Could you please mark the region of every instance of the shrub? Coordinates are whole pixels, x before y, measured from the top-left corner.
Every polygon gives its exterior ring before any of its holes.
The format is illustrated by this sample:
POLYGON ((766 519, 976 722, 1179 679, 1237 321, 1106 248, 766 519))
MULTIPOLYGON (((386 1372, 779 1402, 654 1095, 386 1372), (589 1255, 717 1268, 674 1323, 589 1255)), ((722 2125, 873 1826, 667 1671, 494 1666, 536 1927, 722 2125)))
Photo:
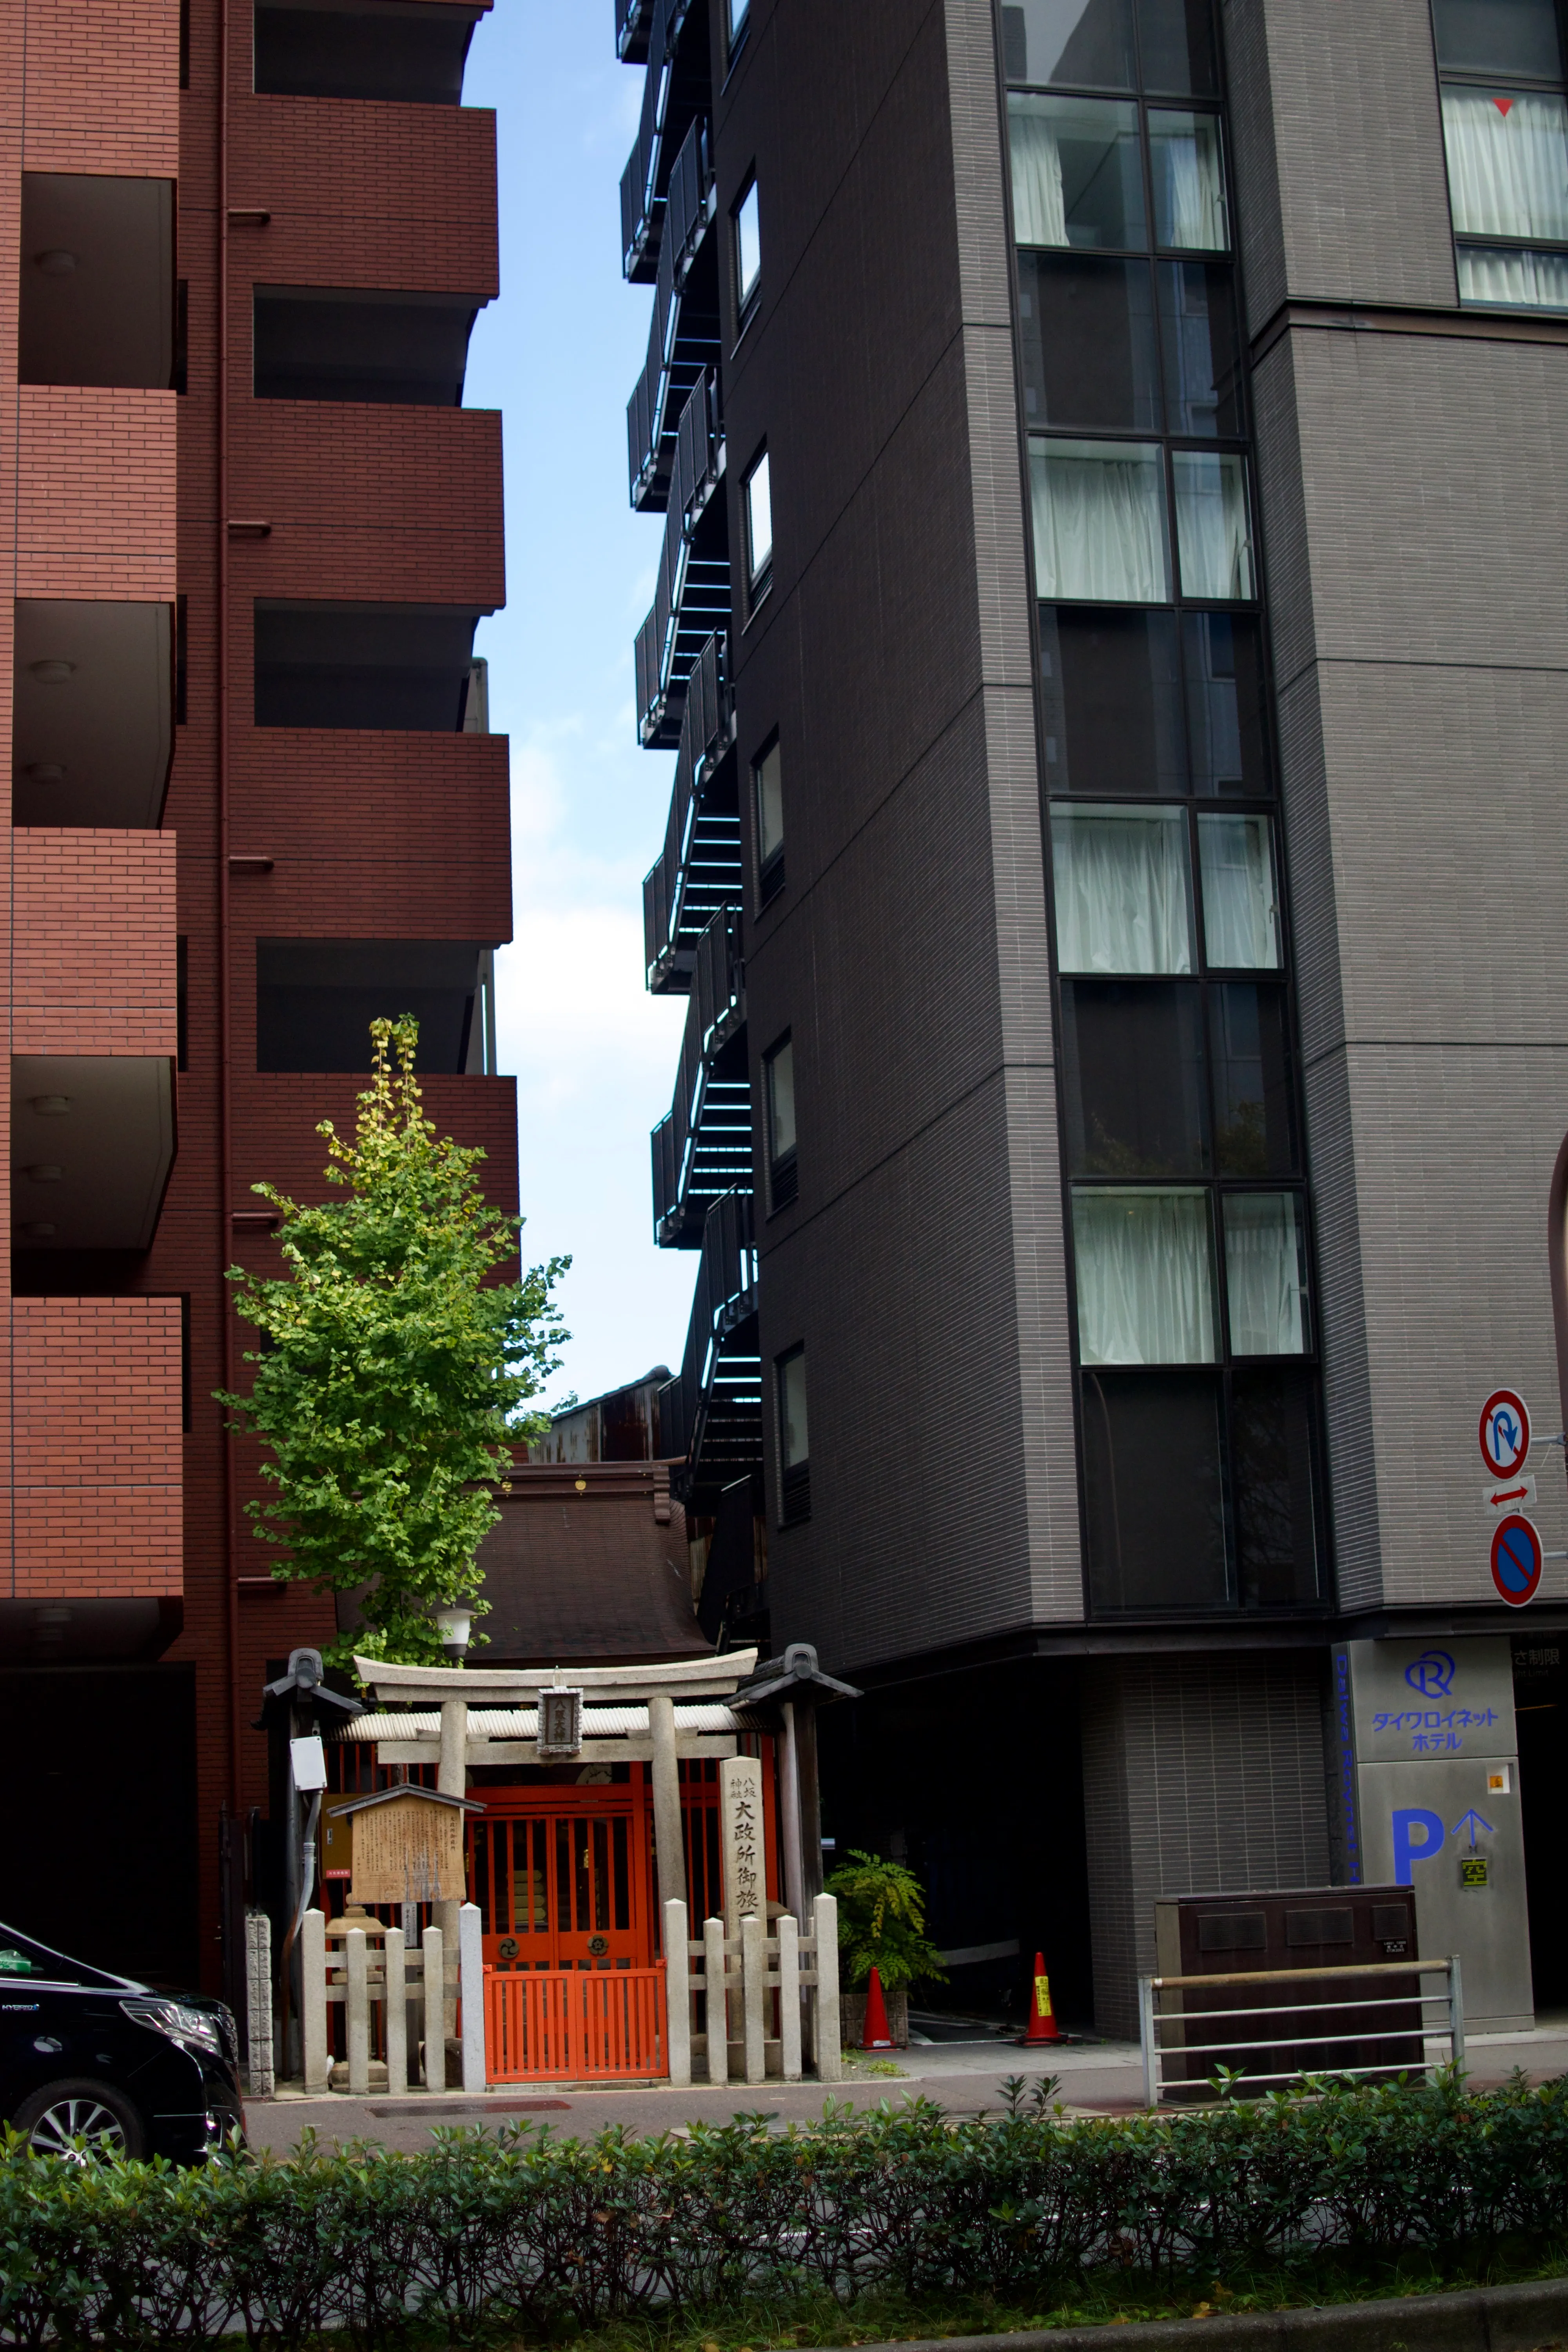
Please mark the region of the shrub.
POLYGON ((947 1980, 940 1953, 925 1936, 925 1895, 919 1879, 902 1864, 851 1848, 847 1863, 837 1868, 826 1881, 826 1889, 838 1903, 838 1936, 851 1984, 865 1985, 875 1964, 885 1991, 904 1988, 918 1979, 947 1980))
POLYGON ((198 2170, 36 2157, 13 2135, 0 2149, 0 2343, 27 2347, 111 2344, 121 2352, 212 2344, 227 2330, 253 2347, 299 2347, 331 2330, 366 2352, 423 2329, 452 2340, 510 2326, 533 2336, 763 2299, 773 2308, 870 2294, 1028 2295, 1137 2274, 1168 2280, 1199 2266, 1277 2263, 1336 2251, 1364 2258, 1485 2250, 1521 2233, 1539 2243, 1568 2224, 1568 2081, 1473 2094, 1452 2074, 1430 2084, 1319 2085, 1317 2093, 1178 2115, 1085 2122, 1025 2111, 956 2122, 926 2100, 860 2115, 829 2105, 820 2123, 773 2132, 761 2115, 654 2139, 554 2140, 544 2126, 436 2130, 429 2151, 408 2157, 363 2146, 327 2153, 309 2135, 290 2160, 231 2151, 198 2170))

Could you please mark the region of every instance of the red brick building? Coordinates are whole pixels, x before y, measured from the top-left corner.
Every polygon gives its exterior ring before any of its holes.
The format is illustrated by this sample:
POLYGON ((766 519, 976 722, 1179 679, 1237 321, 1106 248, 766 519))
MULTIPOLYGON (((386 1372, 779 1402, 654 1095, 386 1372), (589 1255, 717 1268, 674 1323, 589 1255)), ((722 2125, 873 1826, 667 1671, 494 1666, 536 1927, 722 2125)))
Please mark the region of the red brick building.
POLYGON ((489 735, 473 625, 504 599, 500 417, 460 407, 469 326, 498 287, 493 117, 459 104, 476 0, 26 0, 0 34, 6 233, 0 252, 0 549, 7 549, 13 797, 0 973, 12 1056, 6 1186, 14 1244, 0 1345, 0 1709, 5 1764, 26 1796, 0 1834, 7 1916, 59 1944, 158 1976, 221 1980, 220 1822, 267 1806, 267 1742, 252 1727, 268 1667, 331 1631, 321 1602, 274 1585, 243 1515, 257 1455, 226 1434, 214 1390, 242 1383, 247 1332, 226 1305, 226 1266, 266 1267, 275 1252, 257 1180, 320 1197, 322 1118, 352 1124, 374 1013, 417 1013, 427 1108, 443 1128, 487 1150, 489 1198, 516 1206, 514 1087, 494 1074, 492 950, 510 934, 506 743, 489 735))

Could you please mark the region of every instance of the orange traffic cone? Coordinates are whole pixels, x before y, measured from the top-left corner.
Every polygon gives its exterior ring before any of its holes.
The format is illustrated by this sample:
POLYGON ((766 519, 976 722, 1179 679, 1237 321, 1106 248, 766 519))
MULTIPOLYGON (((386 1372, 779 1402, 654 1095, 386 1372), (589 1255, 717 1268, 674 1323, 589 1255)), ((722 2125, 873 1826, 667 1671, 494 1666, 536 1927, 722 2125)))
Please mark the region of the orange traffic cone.
POLYGON ((891 2049, 893 2045, 879 1970, 874 1964, 870 1969, 867 1990, 865 2016, 861 2048, 868 2051, 891 2049))
POLYGON ((1037 1952, 1035 1958, 1028 2026, 1025 2040, 1026 2044, 1055 2043, 1063 2039, 1054 2011, 1042 1954, 1037 1952))

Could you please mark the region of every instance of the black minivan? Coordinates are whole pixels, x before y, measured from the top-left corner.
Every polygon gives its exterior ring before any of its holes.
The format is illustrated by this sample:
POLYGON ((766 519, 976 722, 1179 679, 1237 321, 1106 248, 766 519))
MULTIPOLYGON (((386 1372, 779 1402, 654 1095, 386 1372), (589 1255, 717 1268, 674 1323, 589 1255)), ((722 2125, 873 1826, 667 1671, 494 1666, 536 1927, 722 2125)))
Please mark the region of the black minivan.
POLYGON ((178 2163, 194 2163, 245 2126, 233 2015, 220 2000, 195 1993, 171 1994, 73 1960, 0 1923, 0 2114, 41 2153, 139 2158, 162 2155, 178 2163))

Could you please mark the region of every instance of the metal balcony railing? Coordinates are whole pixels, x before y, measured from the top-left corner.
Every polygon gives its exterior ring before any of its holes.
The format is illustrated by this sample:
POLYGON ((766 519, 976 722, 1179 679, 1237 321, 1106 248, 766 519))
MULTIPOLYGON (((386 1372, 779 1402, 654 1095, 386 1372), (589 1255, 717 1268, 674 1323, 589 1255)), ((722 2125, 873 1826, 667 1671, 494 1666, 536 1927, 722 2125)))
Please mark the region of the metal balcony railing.
POLYGON ((637 133, 620 183, 624 272, 632 282, 651 282, 656 276, 672 169, 690 121, 708 95, 706 25, 697 21, 689 56, 682 54, 682 37, 689 16, 701 17, 692 0, 654 0, 648 26, 645 91, 637 133))
POLYGON ((717 914, 700 941, 671 1109, 651 1133, 655 1240, 661 1247, 700 1246, 707 1211, 719 1195, 734 1189, 750 1190, 752 1179, 751 1087, 744 1040, 744 998, 739 915, 729 908, 717 914))
POLYGON ((616 42, 617 56, 625 64, 645 63, 648 51, 648 42, 654 11, 653 0, 616 0, 616 42))
POLYGON ((718 1491, 759 1465, 762 1458, 762 1372, 756 1336, 757 1265, 750 1194, 738 1191, 721 1196, 710 1209, 703 1229, 701 1253, 681 1370, 660 1392, 661 1444, 668 1455, 683 1457, 682 1467, 672 1475, 672 1489, 687 1503, 716 1500, 718 1491))
POLYGON ((706 116, 692 121, 671 176, 667 234, 662 237, 647 359, 627 408, 628 463, 632 505, 640 510, 658 510, 666 503, 679 419, 692 387, 705 367, 717 367, 720 352, 717 267, 703 247, 714 213, 715 196, 706 116))
POLYGON ((733 696, 727 678, 727 637, 716 633, 705 645, 689 675, 664 848, 644 882, 645 944, 647 985, 654 992, 679 992, 690 988, 699 940, 720 908, 742 903, 740 820, 732 763, 723 764, 734 740, 733 696))
POLYGON ((718 426, 716 380, 706 377, 690 394, 683 418, 653 607, 639 634, 636 662, 639 739, 647 748, 679 744, 689 678, 709 637, 728 622, 730 610, 728 530, 723 502, 713 495, 724 470, 724 446, 718 426))

